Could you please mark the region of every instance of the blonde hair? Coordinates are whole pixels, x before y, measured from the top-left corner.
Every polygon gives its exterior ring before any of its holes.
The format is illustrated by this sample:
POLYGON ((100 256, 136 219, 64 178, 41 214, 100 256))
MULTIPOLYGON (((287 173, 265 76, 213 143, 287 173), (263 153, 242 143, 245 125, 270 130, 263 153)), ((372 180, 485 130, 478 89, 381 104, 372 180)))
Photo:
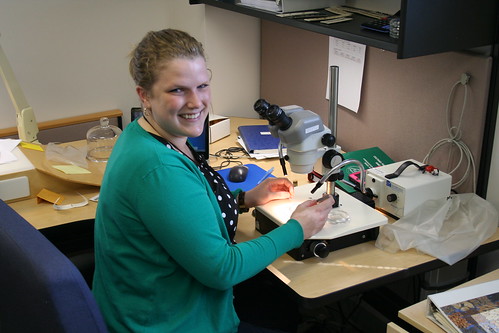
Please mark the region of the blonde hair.
POLYGON ((129 71, 136 85, 140 86, 147 91, 150 92, 153 85, 156 81, 159 71, 166 66, 169 61, 179 58, 193 59, 197 57, 201 57, 206 60, 202 44, 194 38, 185 32, 173 29, 166 29, 158 31, 149 31, 146 35, 135 48, 131 54, 131 59, 129 65, 129 71))

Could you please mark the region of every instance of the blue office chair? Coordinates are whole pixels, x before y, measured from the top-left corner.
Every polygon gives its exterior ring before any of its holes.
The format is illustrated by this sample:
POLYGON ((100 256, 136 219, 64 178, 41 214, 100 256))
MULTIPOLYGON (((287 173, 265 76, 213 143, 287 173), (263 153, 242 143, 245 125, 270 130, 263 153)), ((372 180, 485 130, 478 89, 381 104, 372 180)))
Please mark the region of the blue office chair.
POLYGON ((0 200, 0 332, 4 333, 41 332, 82 333, 107 332, 103 318, 87 284, 78 270, 65 255, 60 252, 51 242, 6 204, 0 200))

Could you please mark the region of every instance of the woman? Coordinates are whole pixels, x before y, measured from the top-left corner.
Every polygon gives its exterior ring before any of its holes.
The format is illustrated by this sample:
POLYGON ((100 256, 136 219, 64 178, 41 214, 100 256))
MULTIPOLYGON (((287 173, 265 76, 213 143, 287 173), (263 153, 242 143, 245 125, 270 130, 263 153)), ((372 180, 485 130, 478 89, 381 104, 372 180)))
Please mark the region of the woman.
POLYGON ((96 267, 93 290, 111 332, 233 332, 244 331, 233 308, 232 286, 257 274, 284 253, 300 245, 303 241, 321 229, 334 202, 330 197, 323 202, 307 201, 297 207, 289 222, 268 234, 251 241, 235 244, 233 240, 240 207, 255 207, 271 200, 288 198, 293 195, 293 186, 287 179, 267 179, 251 191, 231 193, 221 177, 188 145, 187 138, 200 136, 210 103, 210 76, 201 44, 184 32, 169 29, 148 33, 135 49, 130 62, 130 72, 137 86, 136 90, 144 110, 144 116, 127 126, 113 149, 102 184, 95 226, 96 267))

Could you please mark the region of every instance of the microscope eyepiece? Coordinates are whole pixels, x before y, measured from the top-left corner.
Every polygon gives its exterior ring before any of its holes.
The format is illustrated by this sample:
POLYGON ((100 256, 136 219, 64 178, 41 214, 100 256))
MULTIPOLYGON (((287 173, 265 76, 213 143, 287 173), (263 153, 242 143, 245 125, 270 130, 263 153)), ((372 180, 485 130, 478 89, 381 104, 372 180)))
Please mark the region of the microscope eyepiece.
POLYGON ((269 110, 270 104, 264 99, 258 99, 254 104, 253 108, 260 116, 262 118, 266 119, 266 115, 268 108, 269 110))
POLYGON ((284 131, 288 129, 289 129, 292 124, 292 119, 288 116, 285 113, 279 106, 275 105, 271 105, 268 109, 266 113, 266 118, 278 128, 279 130, 284 131))

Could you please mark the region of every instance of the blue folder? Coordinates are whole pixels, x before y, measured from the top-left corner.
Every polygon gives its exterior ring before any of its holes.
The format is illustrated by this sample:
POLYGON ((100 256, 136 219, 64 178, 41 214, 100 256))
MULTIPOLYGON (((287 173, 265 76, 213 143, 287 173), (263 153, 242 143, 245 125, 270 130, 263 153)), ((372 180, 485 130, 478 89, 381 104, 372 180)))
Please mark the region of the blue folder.
POLYGON ((279 138, 272 136, 269 129, 268 125, 247 125, 243 126, 239 126, 238 129, 241 137, 249 153, 262 154, 277 154, 279 145, 279 138))
MULTIPOLYGON (((231 167, 224 169, 218 170, 218 172, 222 177, 228 185, 230 190, 233 191, 239 189, 246 191, 250 190, 255 187, 262 178, 266 173, 268 171, 254 164, 245 164, 248 168, 248 174, 246 180, 242 182, 237 183, 228 181, 229 170, 230 172, 231 167)), ((274 177, 271 173, 268 177, 274 177)))

